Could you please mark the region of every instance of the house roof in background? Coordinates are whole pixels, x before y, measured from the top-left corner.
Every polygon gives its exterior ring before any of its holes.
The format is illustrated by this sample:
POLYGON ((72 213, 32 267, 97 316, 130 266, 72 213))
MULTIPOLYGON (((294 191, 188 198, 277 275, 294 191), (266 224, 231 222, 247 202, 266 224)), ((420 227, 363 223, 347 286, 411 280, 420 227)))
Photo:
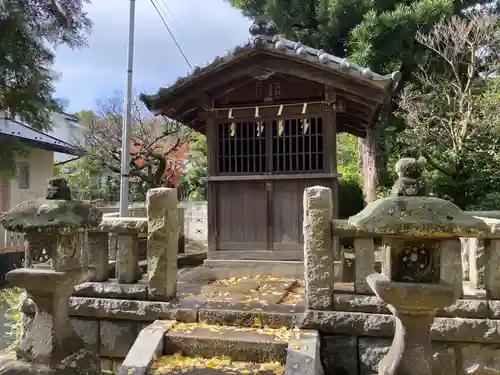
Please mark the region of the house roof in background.
POLYGON ((75 115, 64 112, 55 112, 58 113, 66 117, 66 119, 69 119, 67 120, 78 122, 79 120, 79 118, 75 115))
POLYGON ((82 155, 82 151, 72 145, 57 138, 31 128, 15 120, 4 118, 0 118, 0 136, 4 136, 18 139, 29 146, 32 147, 49 151, 58 152, 77 156, 82 155))

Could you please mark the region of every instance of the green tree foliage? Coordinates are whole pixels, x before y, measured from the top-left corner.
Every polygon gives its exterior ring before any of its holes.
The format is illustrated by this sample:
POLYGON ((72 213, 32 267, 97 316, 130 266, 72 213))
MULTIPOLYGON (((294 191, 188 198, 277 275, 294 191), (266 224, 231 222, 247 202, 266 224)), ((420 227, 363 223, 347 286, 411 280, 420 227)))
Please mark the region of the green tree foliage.
POLYGON ((462 208, 498 209, 500 185, 500 177, 497 172, 500 167, 500 128, 499 124, 500 110, 498 103, 500 96, 500 79, 490 73, 497 73, 500 66, 500 59, 496 52, 500 46, 500 23, 481 12, 464 19, 457 17, 438 23, 430 33, 418 33, 417 40, 428 52, 415 76, 416 80, 404 89, 399 102, 399 115, 406 121, 406 127, 400 136, 400 142, 405 143, 410 151, 424 156, 432 169, 430 175, 432 190, 436 195, 451 199, 462 208))
MULTIPOLYGON (((359 64, 382 74, 400 70, 403 78, 399 88, 403 87, 406 82, 412 79, 412 73, 425 52, 425 48, 415 41, 417 31, 427 32, 442 18, 461 13, 472 6, 488 4, 492 10, 497 5, 497 1, 447 0, 390 1, 386 0, 232 0, 233 6, 241 9, 246 16, 267 15, 276 22, 282 34, 290 38, 299 40, 314 47, 323 49, 341 57, 346 57, 359 64)), ((373 200, 376 196, 378 187, 384 183, 387 166, 387 152, 399 147, 396 136, 403 124, 389 115, 393 109, 390 105, 382 115, 377 125, 361 143, 363 156, 362 160, 364 187, 367 200, 373 200)))
MULTIPOLYGON (((60 109, 60 102, 54 98, 54 84, 59 76, 51 69, 55 58, 53 47, 61 45, 77 48, 85 45, 86 37, 91 27, 91 23, 83 9, 83 5, 88 0, 52 0, 48 1, 32 0, 0 1, 0 113, 4 116, 16 117, 39 130, 48 129, 50 125, 50 111, 60 109)), ((14 156, 17 151, 22 150, 22 144, 5 139, 0 139, 1 158, 3 169, 12 172, 14 156)))
POLYGON ((57 176, 65 177, 72 190, 72 193, 75 198, 84 200, 103 199, 106 195, 101 186, 101 178, 103 177, 102 168, 94 163, 87 157, 83 157, 59 166, 55 172, 57 176))
POLYGON ((359 149, 357 137, 347 133, 341 133, 337 135, 337 169, 341 176, 342 180, 346 180, 361 185, 362 181, 362 177, 359 169, 360 161, 359 149))
POLYGON ((182 176, 181 185, 187 192, 188 197, 192 200, 207 200, 207 185, 205 180, 208 175, 207 162, 207 145, 206 138, 203 134, 197 133, 193 133, 192 140, 189 145, 189 156, 188 154, 189 161, 186 173, 182 176))

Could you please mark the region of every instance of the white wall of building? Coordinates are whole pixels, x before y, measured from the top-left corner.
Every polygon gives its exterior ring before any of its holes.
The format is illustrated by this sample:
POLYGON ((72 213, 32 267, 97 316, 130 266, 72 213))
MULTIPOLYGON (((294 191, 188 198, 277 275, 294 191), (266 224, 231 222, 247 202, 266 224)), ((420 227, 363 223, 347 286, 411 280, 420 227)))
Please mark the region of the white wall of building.
MULTIPOLYGON (((76 117, 62 113, 52 112, 52 130, 48 134, 63 141, 73 145, 77 144, 79 145, 83 144, 85 133, 88 129, 79 123, 76 117)), ((60 153, 55 153, 54 156, 55 162, 62 162, 74 158, 74 156, 60 153)))
MULTIPOLYGON (((32 148, 27 155, 18 156, 16 160, 16 166, 19 172, 19 176, 15 178, 10 179, 9 183, 8 202, 8 208, 11 208, 26 200, 31 200, 44 197, 47 189, 47 180, 53 176, 54 152, 45 150, 32 148)), ((5 248, 7 240, 4 229, 0 225, 0 248, 5 248)), ((12 238, 13 242, 19 242, 12 238)))

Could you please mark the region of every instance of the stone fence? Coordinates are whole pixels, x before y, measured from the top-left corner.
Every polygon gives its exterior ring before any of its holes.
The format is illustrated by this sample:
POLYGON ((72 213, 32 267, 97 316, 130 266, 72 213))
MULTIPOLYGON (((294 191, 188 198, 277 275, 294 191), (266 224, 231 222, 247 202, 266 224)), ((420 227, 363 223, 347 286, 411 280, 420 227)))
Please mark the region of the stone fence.
MULTIPOLYGON (((74 330, 83 340, 86 349, 99 355, 103 369, 110 369, 117 366, 126 355, 136 338, 139 331, 146 325, 157 319, 171 319, 182 313, 177 305, 176 297, 177 291, 179 231, 177 195, 175 189, 152 189, 147 193, 146 211, 147 217, 137 217, 125 218, 105 217, 98 225, 91 226, 74 234, 78 236, 71 259, 75 259, 81 269, 92 269, 89 277, 83 283, 78 281, 69 293, 68 308, 69 320, 74 330), (139 245, 142 237, 147 237, 146 261, 141 261, 139 245), (114 259, 114 277, 110 277, 110 259, 114 259)), ((27 268, 19 269, 23 273, 44 272, 50 276, 50 272, 59 272, 49 267, 58 267, 61 245, 50 233, 42 230, 33 232, 25 232, 25 264, 27 268)), ((25 314, 23 321, 23 329, 36 330, 38 326, 34 323, 39 309, 31 298, 24 298, 21 309, 25 314)), ((43 209, 45 202, 34 202, 43 209)))
MULTIPOLYGON (((483 237, 478 238, 466 237, 461 237, 462 277, 464 284, 464 294, 478 296, 484 295, 496 299, 500 299, 500 243, 500 219, 478 216, 482 212, 464 211, 485 222, 490 228, 490 233, 483 237)), ((340 261, 335 261, 335 280, 348 284, 352 284, 354 292, 362 294, 373 294, 366 282, 366 276, 374 272, 380 272, 382 266, 381 245, 381 237, 356 236, 356 234, 347 231, 334 233, 334 241, 340 242, 340 261)), ((343 220, 337 220, 337 228, 343 220)))
POLYGON ((168 301, 175 297, 177 280, 177 262, 179 229, 178 220, 177 199, 173 191, 159 191, 151 190, 147 197, 147 218, 123 218, 105 217, 97 228, 93 228, 86 233, 86 243, 83 247, 82 261, 95 269, 94 275, 89 282, 76 287, 74 295, 85 297, 122 298, 127 299, 131 297, 145 300, 168 301), (139 239, 147 235, 146 270, 141 267, 140 262, 139 239), (109 259, 115 259, 115 279, 109 279, 109 259), (163 195, 172 193, 172 197, 163 195), (134 285, 128 289, 127 285, 134 285))
MULTIPOLYGON (((178 203, 178 213, 179 217, 180 231, 189 239, 205 245, 207 244, 208 228, 207 201, 184 201, 178 203)), ((7 231, 0 227, 0 249, 4 252, 23 251, 24 247, 24 234, 7 231)), ((129 212, 131 217, 146 220, 147 212, 146 204, 136 204, 130 208, 129 212)), ((98 207, 103 213, 103 219, 108 220, 119 217, 118 208, 114 206, 98 207)), ((112 248, 111 255, 114 253, 112 248)))
MULTIPOLYGON (((377 366, 390 349, 397 325, 393 312, 394 306, 390 306, 380 297, 374 293, 367 281, 375 274, 391 273, 391 261, 386 243, 381 237, 357 230, 346 220, 333 220, 332 215, 332 197, 330 189, 320 186, 307 188, 304 194, 304 249, 306 302, 301 328, 321 330, 322 336, 322 349, 326 372, 353 375, 369 375, 377 372, 377 366), (338 262, 333 252, 339 243, 344 244, 340 252, 342 259, 338 262), (339 279, 334 271, 339 264, 343 264, 343 277, 339 279)), ((436 316, 431 327, 433 375, 500 374, 500 279, 500 220, 490 217, 473 216, 481 213, 463 212, 485 224, 483 233, 469 237, 457 236, 461 239, 435 236, 430 241, 441 241, 441 279, 460 290, 457 300, 449 306, 436 308, 436 316)), ((423 303, 417 292, 403 297, 416 304, 423 303)), ((424 243, 430 239, 423 233, 420 238, 416 235, 417 241, 424 243)), ((402 289, 405 283, 398 283, 402 289)), ((423 290, 430 284, 423 284, 423 290)))

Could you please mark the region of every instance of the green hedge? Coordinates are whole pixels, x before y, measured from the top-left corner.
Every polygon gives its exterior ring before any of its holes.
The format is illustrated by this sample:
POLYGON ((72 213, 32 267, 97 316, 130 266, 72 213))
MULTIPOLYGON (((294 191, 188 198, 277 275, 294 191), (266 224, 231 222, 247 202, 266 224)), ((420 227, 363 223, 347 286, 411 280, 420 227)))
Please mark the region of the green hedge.
POLYGON ((364 201, 362 188, 360 186, 355 180, 342 180, 341 178, 339 185, 339 219, 345 219, 360 212, 364 207, 364 201))

